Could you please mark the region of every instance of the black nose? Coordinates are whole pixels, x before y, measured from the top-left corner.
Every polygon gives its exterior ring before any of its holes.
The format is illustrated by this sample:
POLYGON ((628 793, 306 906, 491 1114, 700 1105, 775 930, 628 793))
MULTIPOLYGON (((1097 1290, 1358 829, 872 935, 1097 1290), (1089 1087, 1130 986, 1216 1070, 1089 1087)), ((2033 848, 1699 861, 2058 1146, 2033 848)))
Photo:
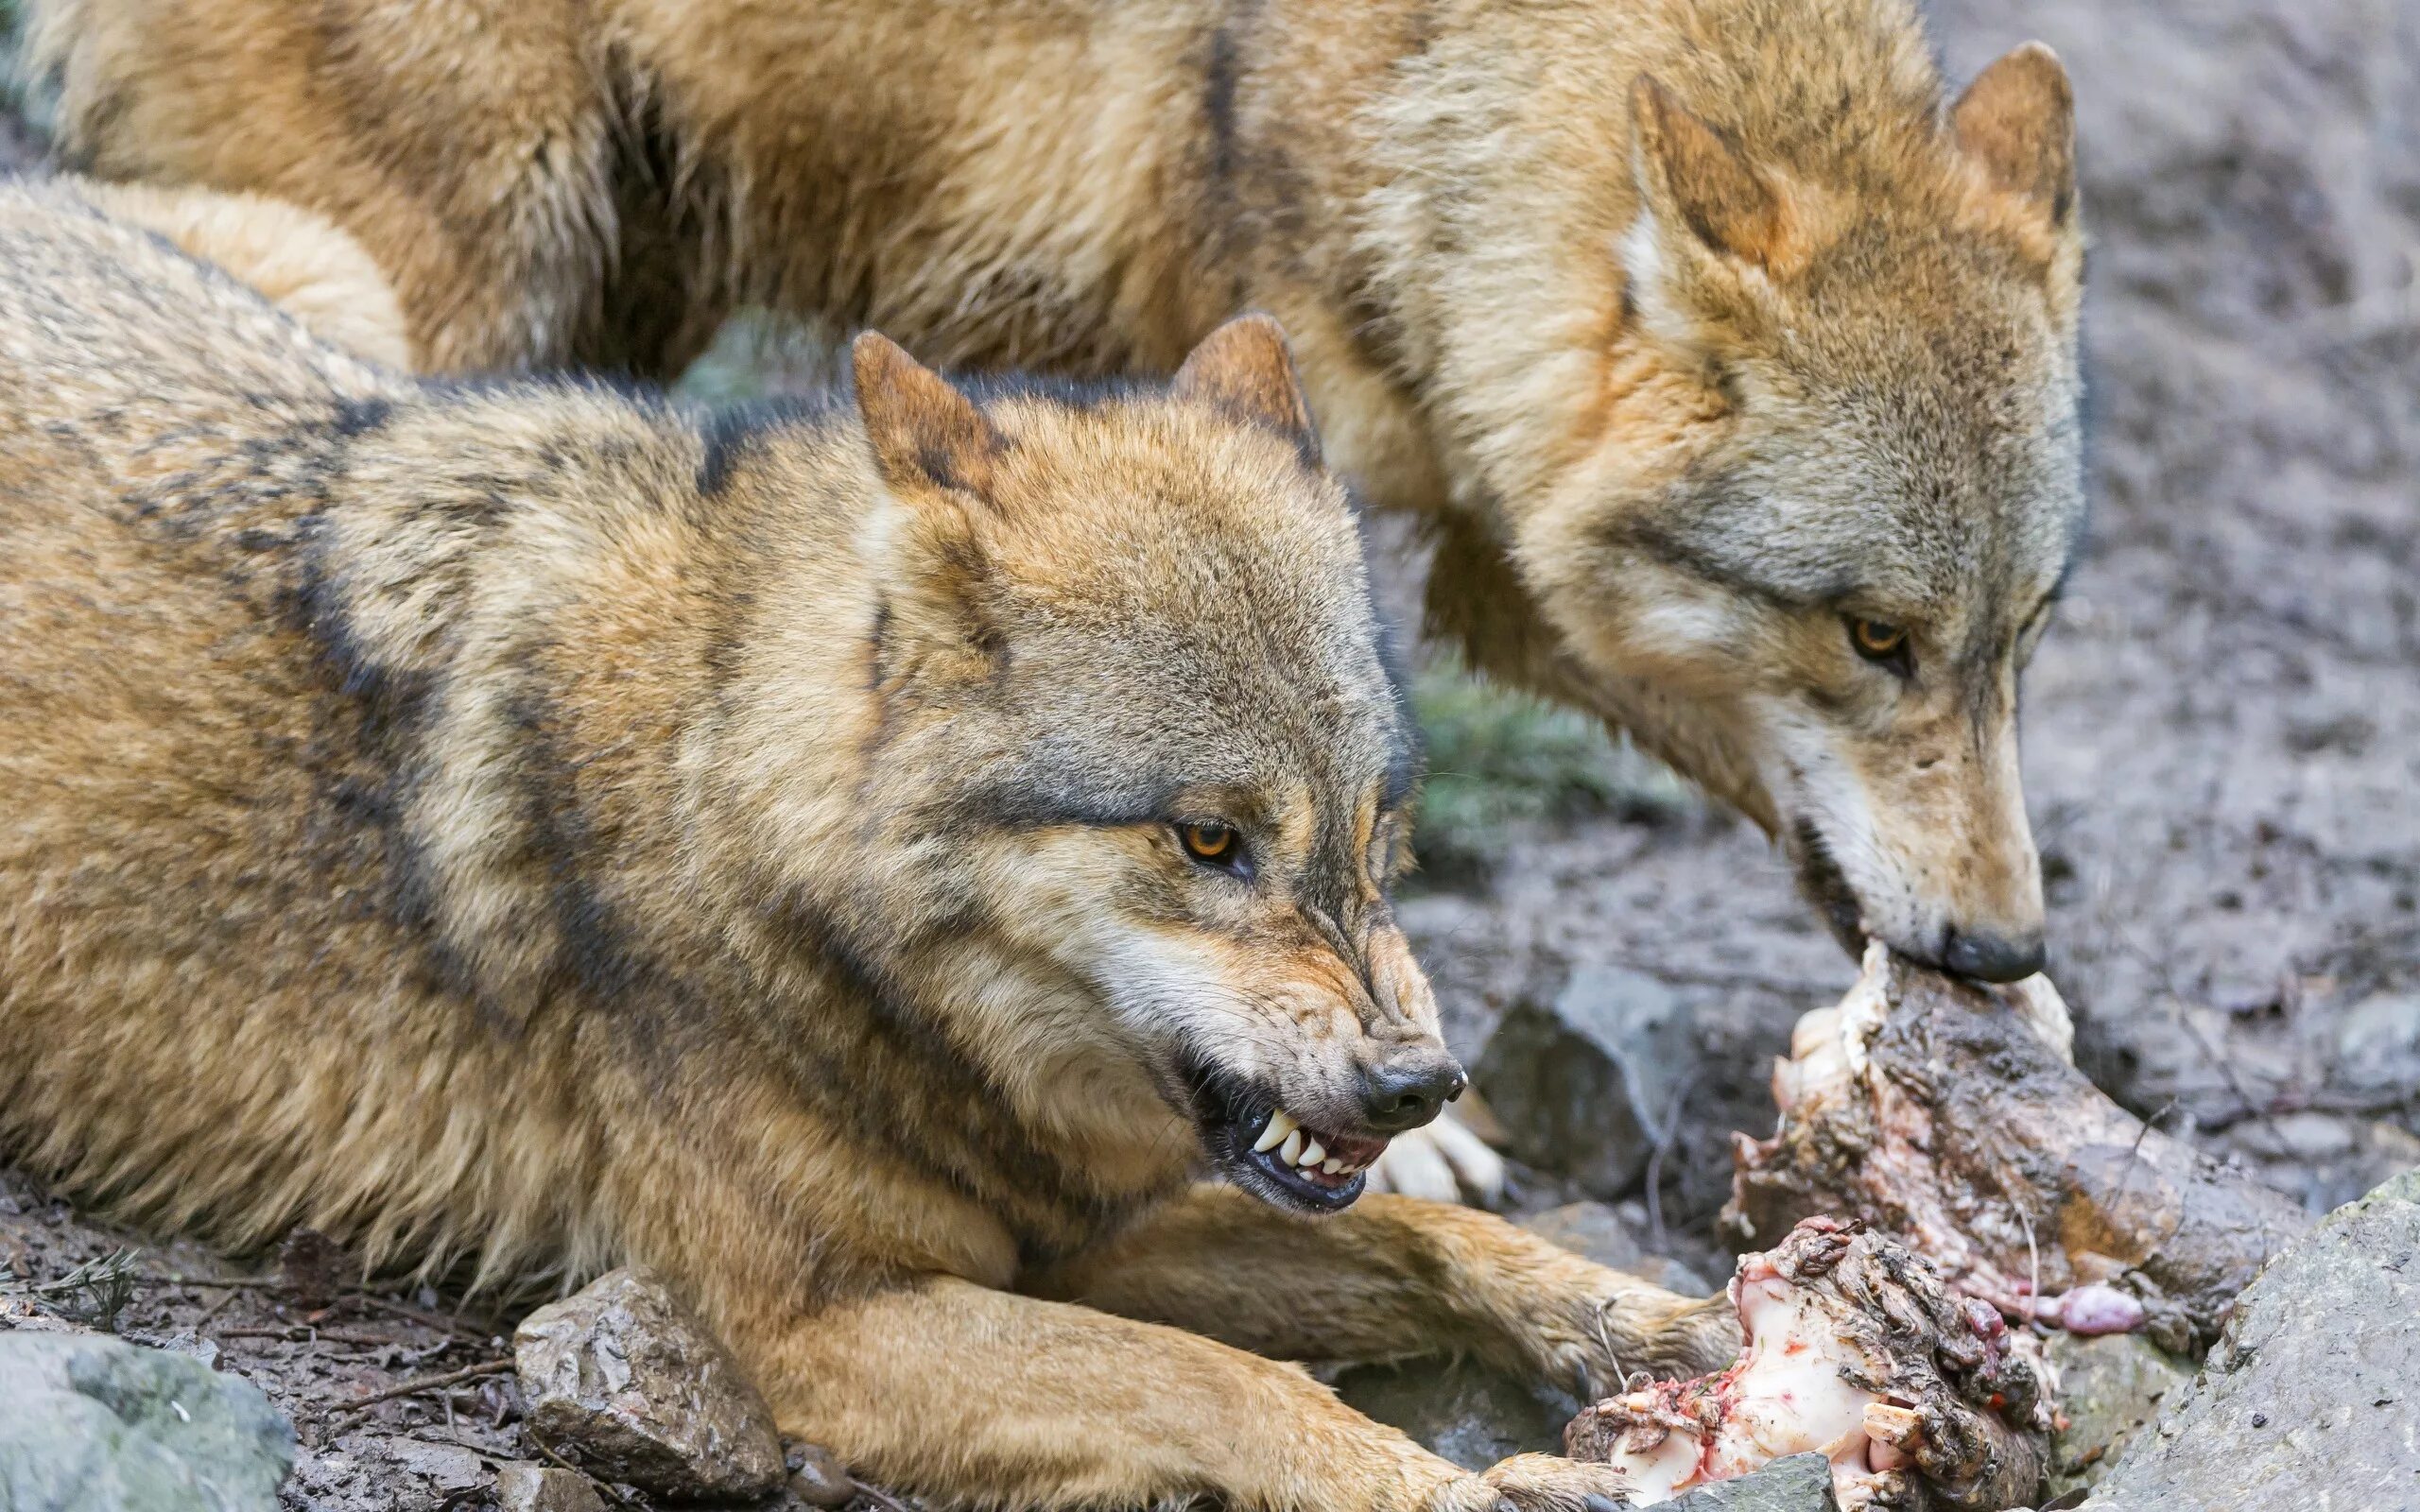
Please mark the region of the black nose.
POLYGON ((1941 958, 1945 969, 1960 975, 1993 983, 2014 982, 2041 971, 2045 958, 2045 943, 2040 932, 2014 937, 1990 932, 1974 932, 1952 928, 1946 934, 1941 958))
POLYGON ((1390 1134, 1423 1125, 1435 1118, 1444 1103, 1460 1095, 1468 1081, 1461 1066, 1441 1047, 1411 1047, 1392 1053, 1382 1063, 1363 1072, 1363 1111, 1372 1129, 1390 1134))

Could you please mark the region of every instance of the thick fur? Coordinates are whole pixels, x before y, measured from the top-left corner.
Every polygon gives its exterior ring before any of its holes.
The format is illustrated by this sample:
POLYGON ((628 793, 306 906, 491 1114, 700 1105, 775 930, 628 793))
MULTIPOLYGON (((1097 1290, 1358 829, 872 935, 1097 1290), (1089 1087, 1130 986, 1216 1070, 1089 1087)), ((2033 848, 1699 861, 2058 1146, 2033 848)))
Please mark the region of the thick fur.
POLYGON ((830 1444, 864 1473, 959 1504, 1126 1505, 1206 1492, 1266 1508, 1577 1507, 1606 1472, 1532 1457, 1473 1477, 1349 1411, 1284 1357, 1359 1358, 1462 1348, 1583 1393, 1625 1368, 1703 1369, 1737 1345, 1720 1307, 1665 1295, 1467 1210, 1375 1195, 1321 1221, 1280 1210, 1236 1143, 1270 1107, 1352 1133, 1374 1066, 1443 1059, 1433 1004, 1387 907, 1414 768, 1401 703, 1381 665, 1350 510, 1320 470, 1284 350, 1265 318, 1214 332, 1167 390, 965 395, 874 336, 860 339, 856 411, 841 405, 700 423, 646 397, 569 383, 428 387, 320 343, 254 293, 61 186, 0 193, 0 1149, 123 1210, 245 1246, 303 1223, 344 1235, 371 1263, 513 1283, 640 1262, 667 1274, 725 1333, 792 1434, 830 1444), (1183 825, 1231 823, 1249 868, 1193 860, 1183 825), (1239 1185, 1193 1186, 1208 1156, 1239 1185))
POLYGON ((1343 0, 1305 4, 1058 0, 642 0, 419 6, 389 0, 30 0, 27 60, 57 87, 64 148, 99 174, 263 190, 325 212, 361 238, 395 278, 418 349, 440 369, 594 363, 671 370, 741 301, 880 324, 946 360, 1095 373, 1171 369, 1196 338, 1237 307, 1271 309, 1291 329, 1332 457, 1381 504, 1420 512, 1437 540, 1429 616, 1485 669, 1597 711, 1781 836, 1839 929, 1982 974, 2018 974, 2040 955, 2039 872, 2017 778, 2014 681, 2070 553, 2080 513, 2075 342, 2081 250, 2066 79, 2045 49, 2019 48, 1951 103, 1907 0, 1343 0), (1911 630, 1906 673, 1859 662, 1843 627, 1855 615, 1911 630))
POLYGON ((315 336, 374 362, 399 369, 409 367, 413 353, 402 310, 382 269, 359 244, 325 217, 263 196, 61 179, 54 182, 115 220, 153 232, 191 256, 216 265, 291 315, 315 336))

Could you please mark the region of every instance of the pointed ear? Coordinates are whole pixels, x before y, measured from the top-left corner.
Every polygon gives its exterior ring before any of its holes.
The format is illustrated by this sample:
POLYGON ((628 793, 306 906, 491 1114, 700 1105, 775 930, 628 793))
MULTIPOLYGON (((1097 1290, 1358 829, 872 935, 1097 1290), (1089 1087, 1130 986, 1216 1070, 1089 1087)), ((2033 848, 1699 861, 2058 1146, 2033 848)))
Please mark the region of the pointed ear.
POLYGON ((1007 442, 971 400, 885 336, 868 331, 853 343, 853 382, 876 467, 899 506, 881 577, 882 611, 877 620, 875 658, 878 680, 887 687, 905 679, 936 688, 987 678, 1000 644, 988 606, 992 568, 980 525, 990 513, 994 460, 1007 442))
POLYGON ((1634 84, 1631 99, 1634 171, 1645 204, 1665 223, 1685 226, 1709 249, 1761 265, 1772 266, 1784 250, 1785 208, 1779 197, 1730 146, 1718 132, 1651 76, 1642 75, 1634 84))
POLYGON ((1318 438, 1282 327, 1273 318, 1255 312, 1229 320, 1201 340, 1182 365, 1171 385, 1170 396, 1181 402, 1207 404, 1241 421, 1272 428, 1293 442, 1310 465, 1317 466, 1320 451, 1318 438))
POLYGON ((1998 59, 1973 80, 1951 112, 1951 125, 1960 146, 1979 163, 1997 189, 2035 201, 2055 226, 2066 222, 2074 198, 2075 163, 2072 89, 2062 63, 2048 46, 2031 41, 1998 59))
POLYGON ((884 335, 869 331, 857 335, 852 348, 854 390, 869 440, 885 480, 895 488, 938 488, 990 497, 994 457, 1007 444, 974 402, 884 335))

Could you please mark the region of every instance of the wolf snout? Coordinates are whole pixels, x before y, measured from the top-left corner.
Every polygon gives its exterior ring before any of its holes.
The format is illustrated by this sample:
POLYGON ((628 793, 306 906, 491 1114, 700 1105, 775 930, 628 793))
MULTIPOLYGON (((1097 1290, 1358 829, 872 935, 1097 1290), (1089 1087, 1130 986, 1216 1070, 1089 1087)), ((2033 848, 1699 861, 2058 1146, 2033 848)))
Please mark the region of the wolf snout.
POLYGON ((1396 1049, 1376 1062, 1362 1067, 1360 1096, 1363 1117, 1371 1129, 1391 1135, 1427 1124, 1467 1086, 1468 1077, 1461 1064, 1440 1045, 1413 1045, 1396 1049))
POLYGON ((2016 934, 1950 926, 1945 930, 1941 954, 1941 965, 1957 975, 1993 983, 2012 983, 2041 971, 2046 954, 2044 936, 2038 929, 2016 934))

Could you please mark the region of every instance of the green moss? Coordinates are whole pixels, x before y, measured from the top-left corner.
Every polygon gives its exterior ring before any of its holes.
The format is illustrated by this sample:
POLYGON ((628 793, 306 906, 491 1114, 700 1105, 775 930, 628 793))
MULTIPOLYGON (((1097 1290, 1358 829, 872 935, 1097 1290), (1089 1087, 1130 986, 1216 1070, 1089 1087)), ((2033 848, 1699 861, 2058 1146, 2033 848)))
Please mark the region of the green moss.
POLYGON ((1429 769, 1414 841, 1426 872, 1438 881, 1494 864, 1511 841, 1512 827, 1534 821, 1560 822, 1589 816, 1613 815, 1657 821, 1679 817, 1700 802, 1693 789, 1659 762, 1613 738, 1599 720, 1488 684, 1451 665, 1425 669, 1413 679, 1412 703, 1427 740, 1429 769))
POLYGON ((834 331, 754 309, 741 311, 724 322, 708 350, 700 355, 671 387, 676 397, 701 404, 725 404, 828 388, 846 376, 846 345, 834 331))

